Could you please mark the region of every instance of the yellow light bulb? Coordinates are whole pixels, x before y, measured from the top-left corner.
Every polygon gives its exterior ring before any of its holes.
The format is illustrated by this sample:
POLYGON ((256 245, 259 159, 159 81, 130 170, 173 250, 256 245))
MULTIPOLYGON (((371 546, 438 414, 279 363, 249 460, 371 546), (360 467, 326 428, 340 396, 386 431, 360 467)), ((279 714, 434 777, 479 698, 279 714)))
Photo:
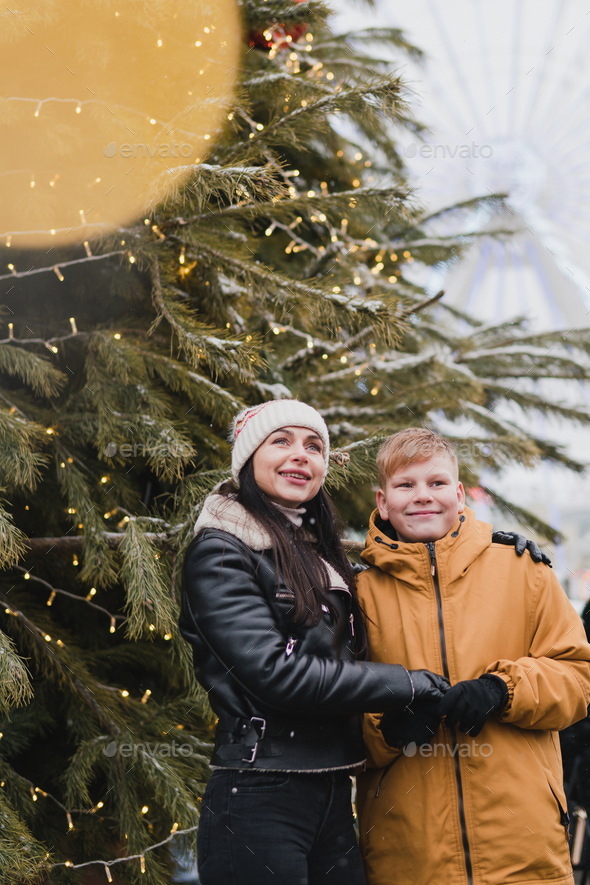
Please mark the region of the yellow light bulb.
POLYGON ((143 806, 141 810, 141 813, 144 814, 148 812, 149 811, 149 807, 147 806, 143 806))

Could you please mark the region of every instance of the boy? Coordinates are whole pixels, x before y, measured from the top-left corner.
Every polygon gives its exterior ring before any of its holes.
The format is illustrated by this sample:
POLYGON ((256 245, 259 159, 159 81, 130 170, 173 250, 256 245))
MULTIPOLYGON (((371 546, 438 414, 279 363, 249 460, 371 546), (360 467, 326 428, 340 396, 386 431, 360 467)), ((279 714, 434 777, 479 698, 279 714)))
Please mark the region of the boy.
POLYGON ((536 885, 550 881, 555 885, 574 885, 567 842, 567 806, 563 788, 558 731, 585 717, 590 697, 590 649, 580 620, 550 569, 491 540, 492 526, 477 520, 467 506, 452 445, 431 431, 412 427, 387 439, 377 456, 380 486, 363 557, 370 567, 358 576, 359 597, 367 616, 371 660, 402 664, 410 669, 426 668, 447 676, 452 687, 438 704, 413 703, 402 717, 365 715, 364 733, 368 754, 367 770, 358 778, 358 791, 361 843, 369 885, 536 885))

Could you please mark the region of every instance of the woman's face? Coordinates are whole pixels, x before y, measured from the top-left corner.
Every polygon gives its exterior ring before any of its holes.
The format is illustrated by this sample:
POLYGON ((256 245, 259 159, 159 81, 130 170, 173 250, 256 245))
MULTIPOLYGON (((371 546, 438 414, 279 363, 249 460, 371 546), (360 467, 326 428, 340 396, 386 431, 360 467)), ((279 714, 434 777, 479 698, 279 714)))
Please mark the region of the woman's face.
POLYGON ((254 478, 258 486, 272 501, 286 507, 295 508, 312 499, 321 488, 324 470, 323 444, 321 439, 313 430, 300 427, 286 427, 273 432, 259 447, 253 455, 254 478))

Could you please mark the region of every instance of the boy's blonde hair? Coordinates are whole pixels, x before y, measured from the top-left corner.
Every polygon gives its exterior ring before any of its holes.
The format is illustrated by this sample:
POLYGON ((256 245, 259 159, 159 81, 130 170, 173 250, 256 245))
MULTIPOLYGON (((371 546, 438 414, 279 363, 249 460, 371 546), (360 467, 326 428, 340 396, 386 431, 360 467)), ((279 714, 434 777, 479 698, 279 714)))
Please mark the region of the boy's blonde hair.
POLYGON ((456 454, 450 442, 431 430, 424 428, 412 427, 394 434, 386 439, 380 448, 377 457, 377 463, 380 489, 385 489, 388 478, 399 470, 404 468, 411 464, 424 461, 436 455, 448 455, 452 462, 458 480, 458 463, 456 454))

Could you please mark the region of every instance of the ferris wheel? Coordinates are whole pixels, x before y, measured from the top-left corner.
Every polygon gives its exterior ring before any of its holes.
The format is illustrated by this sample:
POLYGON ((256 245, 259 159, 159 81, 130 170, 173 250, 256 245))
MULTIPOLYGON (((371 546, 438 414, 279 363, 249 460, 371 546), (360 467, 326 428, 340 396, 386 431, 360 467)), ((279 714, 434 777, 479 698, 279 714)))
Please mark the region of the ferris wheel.
MULTIPOLYGON (((498 322, 516 314, 526 314, 534 327, 546 329, 590 325, 590 55, 587 50, 590 33, 589 4, 574 0, 416 0, 411 4, 394 4, 381 0, 371 14, 375 25, 401 27, 409 39, 426 52, 426 61, 417 67, 408 62, 403 73, 416 92, 414 111, 427 128, 424 143, 401 138, 400 146, 421 199, 434 209, 490 193, 507 193, 510 212, 500 219, 482 213, 470 222, 481 231, 499 227, 513 231, 506 240, 482 236, 462 261, 441 280, 439 275, 431 284, 446 287, 446 300, 485 321, 498 322)), ((338 24, 350 27, 349 10, 338 24)))

